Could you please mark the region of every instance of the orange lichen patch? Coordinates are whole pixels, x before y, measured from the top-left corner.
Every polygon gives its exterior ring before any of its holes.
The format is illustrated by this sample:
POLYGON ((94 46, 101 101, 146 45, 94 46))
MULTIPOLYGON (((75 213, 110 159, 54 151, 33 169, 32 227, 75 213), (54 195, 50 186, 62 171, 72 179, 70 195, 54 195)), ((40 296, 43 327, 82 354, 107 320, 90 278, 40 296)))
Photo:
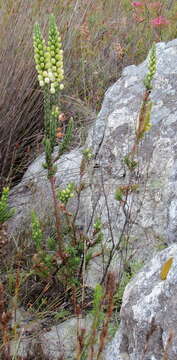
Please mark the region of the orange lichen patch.
POLYGON ((172 265, 173 261, 173 257, 172 257, 168 259, 163 265, 161 269, 160 276, 161 280, 166 280, 167 277, 172 265))

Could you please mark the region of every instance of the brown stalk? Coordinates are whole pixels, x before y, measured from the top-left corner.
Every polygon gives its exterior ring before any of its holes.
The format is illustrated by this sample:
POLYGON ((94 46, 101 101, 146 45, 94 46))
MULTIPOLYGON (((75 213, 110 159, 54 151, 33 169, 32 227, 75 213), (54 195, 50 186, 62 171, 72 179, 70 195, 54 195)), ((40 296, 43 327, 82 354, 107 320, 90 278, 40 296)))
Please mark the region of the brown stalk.
POLYGON ((49 179, 51 186, 53 200, 54 206, 54 213, 56 221, 57 238, 58 242, 59 250, 58 252, 61 259, 61 260, 65 260, 65 255, 63 249, 63 243, 61 233, 61 224, 59 210, 58 201, 56 196, 55 181, 55 177, 53 176, 52 175, 49 179))
POLYGON ((6 312, 5 305, 4 292, 4 288, 2 284, 0 282, 0 329, 2 333, 2 351, 3 359, 6 360, 11 360, 10 353, 9 333, 8 324, 11 318, 11 313, 7 311, 6 312))
POLYGON ((112 315, 114 302, 114 295, 116 287, 115 280, 115 276, 113 273, 109 272, 107 276, 107 280, 106 289, 105 299, 107 302, 107 308, 106 315, 103 326, 100 336, 99 347, 96 360, 99 360, 100 358, 101 353, 103 352, 108 334, 108 328, 110 320, 112 315))
POLYGON ((174 336, 174 333, 172 329, 169 330, 169 331, 167 340, 164 351, 163 358, 162 360, 169 360, 169 358, 168 354, 169 348, 172 344, 174 336))

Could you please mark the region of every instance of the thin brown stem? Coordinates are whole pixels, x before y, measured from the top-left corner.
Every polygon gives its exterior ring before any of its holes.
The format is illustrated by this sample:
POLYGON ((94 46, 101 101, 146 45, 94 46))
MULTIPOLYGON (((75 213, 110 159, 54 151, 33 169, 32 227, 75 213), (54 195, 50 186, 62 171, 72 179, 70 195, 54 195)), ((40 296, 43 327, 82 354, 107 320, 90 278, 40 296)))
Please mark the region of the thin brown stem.
POLYGON ((62 260, 66 259, 65 258, 65 255, 63 249, 63 243, 61 233, 61 224, 59 210, 58 201, 56 196, 55 181, 55 177, 53 176, 52 175, 49 179, 51 186, 53 200, 54 206, 54 213, 56 221, 56 225, 57 237, 59 249, 59 255, 62 260))

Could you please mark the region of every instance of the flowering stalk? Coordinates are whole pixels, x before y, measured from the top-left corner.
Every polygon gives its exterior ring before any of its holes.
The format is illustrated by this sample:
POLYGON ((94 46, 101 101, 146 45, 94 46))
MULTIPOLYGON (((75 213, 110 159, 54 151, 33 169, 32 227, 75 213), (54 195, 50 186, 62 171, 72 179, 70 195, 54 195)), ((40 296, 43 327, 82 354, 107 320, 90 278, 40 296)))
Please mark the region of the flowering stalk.
POLYGON ((154 43, 151 49, 149 57, 148 70, 149 70, 146 76, 145 75, 144 84, 145 86, 147 91, 153 90, 152 89, 152 81, 154 76, 156 72, 156 66, 157 62, 156 53, 156 48, 155 43, 154 43))
MULTIPOLYGON (((125 158, 125 162, 129 169, 132 170, 137 166, 137 162, 134 159, 135 155, 137 152, 139 144, 142 139, 147 131, 149 131, 151 127, 151 115, 152 103, 150 100, 150 96, 152 88, 152 81, 156 71, 157 64, 156 47, 155 43, 154 43, 151 49, 149 57, 148 66, 148 72, 145 77, 144 80, 145 89, 142 103, 137 121, 135 141, 132 149, 130 153, 125 158)), ((118 201, 122 201, 122 189, 118 189, 118 191, 116 194, 116 198, 118 201)))
POLYGON ((48 170, 48 176, 51 186, 52 194, 54 205, 54 211, 56 222, 56 227, 59 250, 59 254, 62 260, 66 257, 64 256, 63 243, 61 233, 59 206, 56 195, 55 184, 55 176, 57 169, 53 155, 56 142, 56 134, 59 115, 59 108, 57 104, 60 90, 64 88, 63 82, 64 77, 63 62, 63 53, 61 40, 54 16, 50 14, 49 21, 48 43, 46 44, 44 39, 42 36, 40 28, 38 24, 35 25, 34 30, 33 42, 34 48, 34 57, 38 74, 38 79, 40 87, 43 89, 44 95, 44 137, 43 141, 45 150, 45 163, 43 166, 48 170))
POLYGON ((59 89, 62 90, 64 87, 62 82, 64 78, 63 61, 63 51, 60 46, 62 46, 61 41, 55 20, 55 18, 52 14, 49 19, 49 31, 48 46, 46 46, 45 41, 42 36, 40 29, 39 24, 35 24, 33 40, 35 57, 34 57, 36 65, 36 69, 38 73, 38 78, 40 87, 44 87, 46 84, 50 86, 50 93, 53 94, 59 89))
POLYGON ((151 114, 152 103, 149 98, 152 88, 152 81, 154 76, 156 72, 157 59, 156 54, 156 46, 154 43, 150 51, 148 67, 148 72, 146 76, 145 75, 144 84, 146 89, 144 95, 143 101, 140 112, 138 120, 137 128, 136 133, 136 143, 138 144, 139 142, 143 137, 145 133, 146 132, 150 130, 151 126, 150 118, 151 114))
POLYGON ((51 94, 55 94, 55 89, 59 89, 62 90, 64 86, 62 82, 64 77, 63 62, 63 51, 61 48, 62 44, 61 43, 61 39, 56 25, 55 18, 53 15, 50 17, 49 24, 49 37, 47 50, 47 57, 49 69, 49 77, 51 81, 51 86, 50 90, 51 94))

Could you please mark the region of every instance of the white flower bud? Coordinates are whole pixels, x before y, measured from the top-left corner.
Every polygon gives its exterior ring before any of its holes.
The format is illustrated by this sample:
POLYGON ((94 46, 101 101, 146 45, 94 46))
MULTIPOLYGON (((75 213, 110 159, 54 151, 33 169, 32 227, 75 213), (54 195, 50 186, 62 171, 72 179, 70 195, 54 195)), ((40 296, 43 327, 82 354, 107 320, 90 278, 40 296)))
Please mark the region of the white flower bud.
POLYGON ((53 75, 52 71, 49 70, 48 72, 48 76, 51 81, 54 81, 55 80, 54 73, 53 75))
POLYGON ((39 84, 42 88, 45 84, 43 80, 40 80, 39 83, 39 84))
POLYGON ((38 79, 39 81, 43 81, 43 79, 42 75, 38 75, 38 79))
POLYGON ((47 76, 44 81, 45 81, 46 84, 49 84, 50 82, 50 80, 47 76))

